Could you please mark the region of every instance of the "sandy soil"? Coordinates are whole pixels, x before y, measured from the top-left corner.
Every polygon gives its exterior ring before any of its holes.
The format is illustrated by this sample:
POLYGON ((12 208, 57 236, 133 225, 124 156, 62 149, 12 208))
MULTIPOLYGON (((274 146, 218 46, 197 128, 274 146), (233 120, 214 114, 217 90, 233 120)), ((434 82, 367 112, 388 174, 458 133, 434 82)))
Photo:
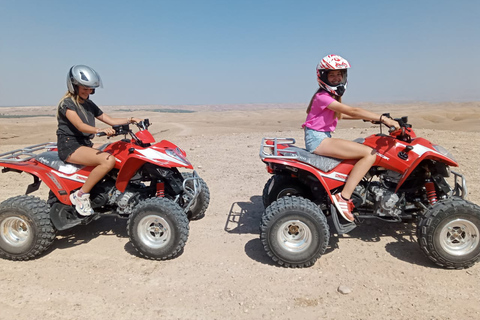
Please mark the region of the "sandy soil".
MULTIPOLYGON (((151 130, 157 140, 167 139, 185 149, 190 160, 208 185, 211 193, 211 202, 205 218, 191 222, 189 239, 182 254, 173 260, 159 262, 142 259, 135 252, 126 234, 126 221, 108 215, 87 226, 82 226, 60 233, 50 249, 38 259, 25 262, 0 261, 0 319, 290 319, 480 319, 479 281, 480 268, 478 264, 466 270, 447 270, 436 267, 421 251, 415 238, 415 226, 410 224, 390 224, 378 221, 362 225, 346 236, 332 235, 326 254, 311 267, 303 269, 288 269, 276 266, 265 253, 259 239, 259 223, 263 208, 261 197, 262 189, 269 177, 258 155, 261 138, 266 136, 293 137, 303 147, 303 138, 300 126, 306 115, 299 106, 280 106, 276 109, 251 106, 204 108, 194 113, 161 113, 149 111, 124 112, 121 107, 104 107, 110 115, 148 117, 153 123, 151 130), (338 293, 339 286, 346 286, 352 291, 348 294, 338 293)), ((466 176, 470 200, 480 205, 480 103, 467 103, 391 105, 374 105, 369 108, 379 112, 390 112, 394 116, 408 116, 418 135, 444 146, 453 154, 460 164, 456 170, 466 176)), ((55 140, 54 108, 0 108, 0 114, 46 114, 35 118, 0 118, 0 153, 30 145, 55 140)), ((0 175, 0 201, 24 193, 32 178, 25 174, 7 173, 0 175)), ((342 121, 335 135, 348 140, 378 132, 378 127, 360 121, 342 121)), ((48 191, 43 184, 36 196, 46 199, 48 191)))

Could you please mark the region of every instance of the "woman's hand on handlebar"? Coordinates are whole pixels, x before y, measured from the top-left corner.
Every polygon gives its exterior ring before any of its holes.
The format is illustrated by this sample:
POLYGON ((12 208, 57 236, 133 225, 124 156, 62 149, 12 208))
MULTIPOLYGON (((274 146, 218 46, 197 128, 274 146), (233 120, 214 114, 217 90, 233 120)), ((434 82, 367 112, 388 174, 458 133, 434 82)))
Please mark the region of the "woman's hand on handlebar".
POLYGON ((96 134, 100 136, 102 136, 106 135, 110 137, 111 136, 115 135, 115 133, 116 133, 114 129, 110 127, 111 128, 99 129, 98 129, 96 134))
POLYGON ((132 117, 129 118, 129 123, 131 123, 135 124, 141 122, 143 119, 132 117))
POLYGON ((397 130, 400 129, 400 126, 398 122, 390 118, 383 118, 382 120, 384 124, 388 126, 389 128, 397 130))

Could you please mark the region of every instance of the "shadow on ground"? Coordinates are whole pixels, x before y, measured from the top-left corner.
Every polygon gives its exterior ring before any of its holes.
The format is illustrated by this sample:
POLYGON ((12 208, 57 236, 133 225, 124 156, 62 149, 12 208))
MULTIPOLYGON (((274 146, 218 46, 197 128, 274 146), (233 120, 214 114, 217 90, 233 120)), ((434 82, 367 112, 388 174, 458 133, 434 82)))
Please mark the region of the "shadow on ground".
MULTIPOLYGON (((385 250, 394 257, 405 262, 431 268, 436 266, 423 254, 418 244, 416 236, 416 224, 412 222, 391 223, 379 220, 369 220, 360 224, 347 235, 343 236, 337 234, 334 226, 329 216, 328 221, 331 235, 327 249, 324 255, 334 252, 334 250, 339 248, 339 244, 345 237, 354 238, 366 242, 378 242, 383 238, 391 238, 392 241, 385 244, 385 250)), ((249 201, 240 201, 232 203, 227 219, 224 230, 229 233, 236 234, 254 234, 259 235, 259 230, 261 219, 264 209, 262 197, 258 195, 251 197, 249 201)), ((272 265, 277 265, 267 256, 259 237, 247 242, 245 246, 245 252, 252 259, 261 263, 272 265)))
POLYGON ((126 231, 127 220, 113 215, 107 215, 99 218, 99 219, 92 222, 87 225, 80 225, 68 230, 58 232, 57 237, 54 242, 53 246, 57 249, 66 249, 87 243, 100 236, 112 236, 124 238, 128 238, 127 229, 126 231))
MULTIPOLYGON (((59 231, 55 240, 49 250, 48 249, 45 255, 54 250, 61 249, 66 249, 85 244, 100 236, 113 236, 123 238, 128 238, 127 228, 127 220, 114 215, 105 215, 87 225, 80 225, 68 230, 59 231)), ((124 247, 125 251, 135 256, 141 257, 130 242, 127 242, 124 247)))
MULTIPOLYGON (((123 238, 128 238, 127 225, 127 219, 122 219, 115 215, 105 215, 87 225, 83 225, 77 226, 69 230, 59 232, 51 248, 48 252, 58 249, 68 249, 80 245, 85 244, 100 236, 113 236, 123 238)), ((138 252, 129 240, 124 246, 124 250, 131 255, 141 258, 145 258, 138 252)), ((183 249, 174 256, 177 257, 183 253, 183 249)))
POLYGON ((262 198, 261 196, 251 196, 250 201, 236 202, 232 203, 227 219, 224 230, 229 233, 240 234, 259 234, 259 229, 261 217, 264 210, 262 198))
MULTIPOLYGON (((416 237, 416 231, 417 225, 413 222, 403 222, 397 223, 387 222, 380 220, 370 220, 363 223, 358 226, 348 234, 348 237, 357 239, 366 242, 377 242, 384 238, 389 238, 392 240, 385 245, 385 250, 394 257, 402 261, 409 263, 431 268, 432 267, 436 267, 424 254, 421 250, 416 237)), ((341 241, 342 236, 338 237, 334 237, 337 241, 341 241)))

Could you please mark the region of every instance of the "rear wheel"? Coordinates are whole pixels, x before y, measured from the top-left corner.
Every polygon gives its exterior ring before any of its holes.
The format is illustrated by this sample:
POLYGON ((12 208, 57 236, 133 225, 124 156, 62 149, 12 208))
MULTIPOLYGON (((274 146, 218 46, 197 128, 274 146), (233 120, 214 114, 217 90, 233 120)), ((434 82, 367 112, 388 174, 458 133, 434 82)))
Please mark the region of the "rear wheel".
POLYGON ((277 263, 286 267, 307 267, 312 266, 315 262, 326 250, 330 236, 329 229, 326 218, 319 207, 309 200, 300 197, 290 196, 279 198, 266 208, 265 212, 262 218, 260 229, 261 233, 260 238, 267 254, 277 263))
POLYGON ((188 238, 189 230, 189 222, 183 211, 177 204, 170 200, 165 198, 150 198, 141 202, 136 206, 127 223, 127 231, 134 248, 144 257, 155 260, 164 260, 171 259, 177 256, 184 247, 188 238))
POLYGON ((262 195, 263 203, 265 208, 269 206, 273 202, 283 197, 288 196, 301 196, 305 198, 307 197, 307 192, 305 186, 300 183, 299 180, 285 175, 278 175, 278 174, 271 177, 267 182, 264 187, 262 195))
POLYGON ((28 260, 36 257, 42 254, 52 243, 55 237, 56 232, 51 222, 49 215, 50 209, 46 202, 36 197, 24 195, 11 198, 6 200, 0 204, 0 256, 7 259, 14 260, 28 260))
POLYGON ((438 265, 447 268, 453 268, 458 269, 467 268, 473 265, 480 257, 480 206, 459 198, 454 198, 438 202, 430 208, 418 224, 417 231, 420 246, 429 259, 438 265))

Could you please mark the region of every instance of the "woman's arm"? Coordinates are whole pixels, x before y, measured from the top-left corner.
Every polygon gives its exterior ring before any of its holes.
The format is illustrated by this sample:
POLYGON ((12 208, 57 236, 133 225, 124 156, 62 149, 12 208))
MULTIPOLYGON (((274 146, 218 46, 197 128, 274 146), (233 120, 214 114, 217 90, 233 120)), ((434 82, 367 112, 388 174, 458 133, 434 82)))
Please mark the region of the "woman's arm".
POLYGON ((66 109, 66 116, 69 121, 74 125, 76 129, 84 133, 93 134, 97 133, 100 130, 83 122, 76 112, 70 109, 66 109))
POLYGON ((400 127, 398 122, 392 119, 386 117, 382 117, 381 115, 375 113, 361 108, 355 107, 351 107, 337 101, 334 101, 327 107, 331 110, 342 113, 342 114, 346 115, 345 119, 360 119, 372 121, 380 121, 388 126, 392 126, 399 130, 400 127))
POLYGON ((340 119, 345 120, 359 120, 359 118, 355 118, 350 116, 351 115, 343 114, 342 113, 342 118, 340 119))
POLYGON ((142 121, 142 119, 132 117, 126 118, 113 118, 106 114, 107 113, 102 113, 101 115, 97 117, 97 119, 111 126, 132 123, 136 123, 142 121))
POLYGON ((103 132, 110 136, 114 134, 115 134, 115 130, 111 128, 100 129, 89 125, 83 122, 75 111, 68 109, 67 108, 66 115, 67 119, 74 125, 76 129, 84 133, 93 134, 100 133, 98 132, 103 132))

